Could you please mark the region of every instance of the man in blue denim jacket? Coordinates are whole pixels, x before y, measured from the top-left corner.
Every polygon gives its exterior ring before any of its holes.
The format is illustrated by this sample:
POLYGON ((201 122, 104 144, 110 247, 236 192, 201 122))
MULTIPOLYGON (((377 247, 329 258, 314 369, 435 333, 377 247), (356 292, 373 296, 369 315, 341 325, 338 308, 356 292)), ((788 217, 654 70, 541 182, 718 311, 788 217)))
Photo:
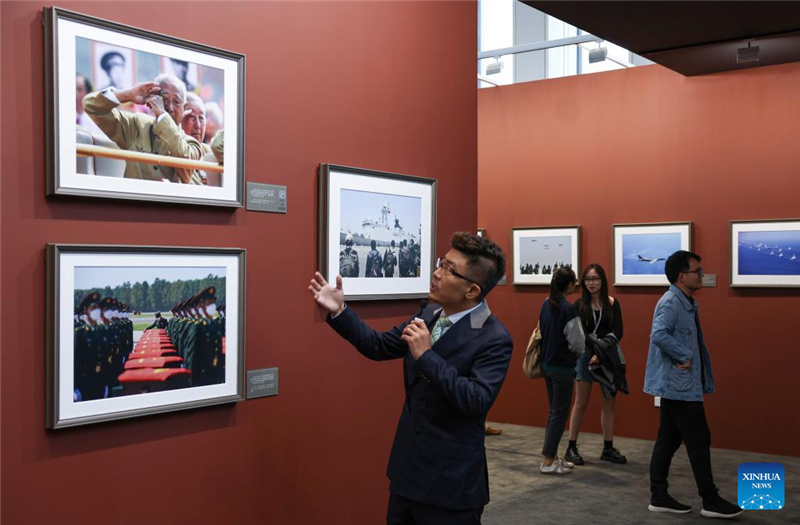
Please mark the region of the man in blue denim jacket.
POLYGON ((693 297, 694 293, 702 288, 703 271, 699 264, 702 259, 696 254, 682 250, 672 254, 665 263, 665 272, 671 286, 658 302, 654 313, 646 371, 644 389, 646 393, 660 397, 660 424, 650 463, 651 498, 648 509, 654 512, 689 513, 692 506, 681 504, 668 494, 668 475, 672 457, 684 441, 699 492, 703 500, 702 516, 714 518, 731 518, 743 512, 739 507, 720 497, 713 480, 710 454, 711 436, 704 410, 703 395, 714 393, 714 382, 709 354, 704 342, 698 314, 698 306, 693 297))

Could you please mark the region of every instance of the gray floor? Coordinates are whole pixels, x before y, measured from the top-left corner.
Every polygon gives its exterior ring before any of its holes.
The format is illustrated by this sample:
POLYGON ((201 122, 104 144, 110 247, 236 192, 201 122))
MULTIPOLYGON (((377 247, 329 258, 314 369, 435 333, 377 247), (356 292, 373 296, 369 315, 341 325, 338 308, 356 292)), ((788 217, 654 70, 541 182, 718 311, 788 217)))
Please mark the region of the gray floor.
MULTIPOLYGON (((649 460, 654 442, 616 437, 614 444, 628 459, 628 465, 617 465, 599 460, 602 447, 602 436, 582 433, 579 441, 580 451, 586 461, 586 466, 577 466, 569 475, 541 475, 538 470, 544 433, 543 428, 496 423, 490 423, 494 427, 503 429, 503 435, 486 437, 486 445, 489 469, 491 501, 484 511, 483 525, 548 524, 643 524, 714 523, 700 515, 702 502, 698 495, 685 450, 682 446, 674 458, 670 473, 670 493, 678 500, 693 507, 693 513, 684 515, 651 513, 647 509, 649 498, 649 460)), ((788 500, 785 509, 773 511, 745 511, 735 521, 756 524, 789 523, 800 524, 800 512, 797 495, 800 489, 800 458, 716 449, 711 449, 715 480, 722 496, 734 503, 737 497, 737 476, 739 464, 749 462, 778 462, 785 467, 785 495, 788 500)), ((566 441, 561 441, 560 454, 565 449, 566 441)))

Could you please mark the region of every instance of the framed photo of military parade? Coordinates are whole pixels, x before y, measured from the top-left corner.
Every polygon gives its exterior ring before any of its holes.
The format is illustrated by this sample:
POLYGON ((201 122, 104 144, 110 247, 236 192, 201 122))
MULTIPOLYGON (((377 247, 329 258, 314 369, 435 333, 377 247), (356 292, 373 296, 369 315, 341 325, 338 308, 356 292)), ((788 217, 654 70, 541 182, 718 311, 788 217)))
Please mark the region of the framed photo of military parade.
POLYGON ((246 253, 240 248, 216 248, 48 244, 47 398, 46 427, 54 429, 238 401, 244 397, 244 322, 246 253))
POLYGON ((580 242, 580 226, 554 226, 556 227, 514 228, 512 232, 513 264, 513 285, 549 285, 551 281, 553 272, 560 267, 564 266, 572 268, 576 273, 580 272, 579 258, 580 242))
POLYGON ((319 169, 319 270, 330 283, 335 283, 337 275, 342 275, 346 300, 372 300, 422 298, 427 296, 433 271, 436 225, 437 180, 432 179, 322 163, 319 169))
POLYGON ((665 261, 674 252, 680 250, 691 250, 692 243, 691 232, 692 222, 675 222, 671 223, 612 224, 612 231, 614 262, 614 286, 670 286, 665 273, 665 261))
POLYGON ((45 77, 47 137, 46 152, 48 195, 67 195, 239 207, 244 204, 244 161, 245 59, 244 55, 127 26, 54 7, 44 9, 45 35, 45 77))
POLYGON ((730 287, 786 287, 795 288, 800 287, 800 219, 777 219, 769 220, 730 221, 730 252, 731 270, 730 287))

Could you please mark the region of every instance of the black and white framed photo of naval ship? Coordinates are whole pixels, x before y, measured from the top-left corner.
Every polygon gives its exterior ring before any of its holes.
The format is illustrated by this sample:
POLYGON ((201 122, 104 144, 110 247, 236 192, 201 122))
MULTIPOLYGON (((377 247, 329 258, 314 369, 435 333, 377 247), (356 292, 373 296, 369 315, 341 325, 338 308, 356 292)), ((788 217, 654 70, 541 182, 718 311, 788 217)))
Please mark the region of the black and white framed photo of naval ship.
POLYGON ((346 300, 370 300, 422 298, 427 296, 433 270, 436 224, 436 199, 437 181, 432 179, 322 163, 319 170, 320 192, 319 221, 319 270, 330 283, 335 283, 337 274, 342 276, 346 300))

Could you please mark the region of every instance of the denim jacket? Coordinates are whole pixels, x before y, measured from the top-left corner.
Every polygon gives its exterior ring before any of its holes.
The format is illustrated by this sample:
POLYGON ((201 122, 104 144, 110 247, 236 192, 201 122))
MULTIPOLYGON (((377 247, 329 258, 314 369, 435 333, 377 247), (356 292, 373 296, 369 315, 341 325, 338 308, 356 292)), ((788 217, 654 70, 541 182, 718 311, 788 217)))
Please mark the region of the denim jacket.
POLYGON ((702 331, 699 326, 699 317, 695 320, 698 308, 697 304, 690 301, 674 284, 669 289, 657 303, 654 314, 644 385, 644 392, 656 396, 661 396, 667 399, 686 401, 703 401, 703 394, 713 394, 715 389, 709 353, 704 343, 702 331), (691 367, 687 370, 680 370, 675 364, 685 363, 691 359, 691 367))

